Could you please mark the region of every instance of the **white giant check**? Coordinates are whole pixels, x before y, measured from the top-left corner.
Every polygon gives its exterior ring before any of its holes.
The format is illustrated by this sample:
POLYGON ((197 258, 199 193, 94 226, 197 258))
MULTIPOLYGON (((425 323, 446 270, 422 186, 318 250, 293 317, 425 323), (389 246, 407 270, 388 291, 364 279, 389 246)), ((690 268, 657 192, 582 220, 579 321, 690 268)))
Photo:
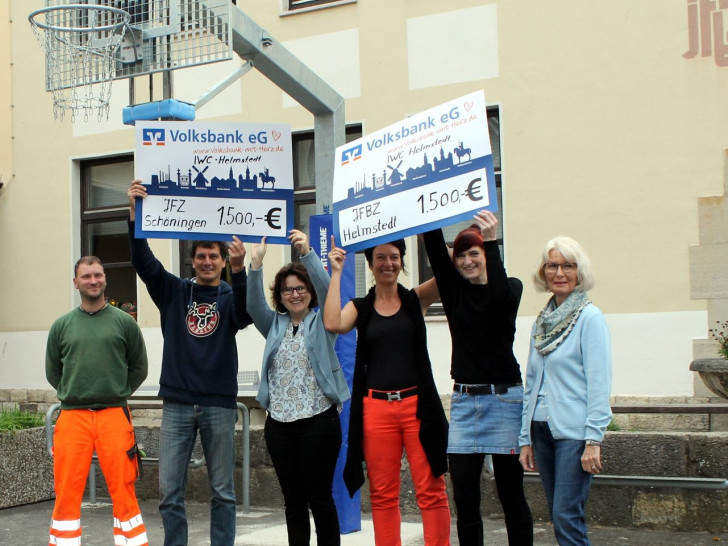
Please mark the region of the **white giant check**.
POLYGON ((225 240, 236 234, 244 241, 257 242, 265 235, 271 243, 288 244, 287 235, 293 224, 293 176, 290 126, 277 124, 171 122, 145 121, 136 123, 135 174, 146 185, 148 196, 137 203, 135 233, 137 237, 213 240, 225 240))
POLYGON ((480 91, 412 116, 398 123, 337 148, 334 181, 333 210, 335 235, 337 244, 350 250, 359 250, 470 218, 474 212, 483 209, 497 211, 494 173, 484 94, 480 91))

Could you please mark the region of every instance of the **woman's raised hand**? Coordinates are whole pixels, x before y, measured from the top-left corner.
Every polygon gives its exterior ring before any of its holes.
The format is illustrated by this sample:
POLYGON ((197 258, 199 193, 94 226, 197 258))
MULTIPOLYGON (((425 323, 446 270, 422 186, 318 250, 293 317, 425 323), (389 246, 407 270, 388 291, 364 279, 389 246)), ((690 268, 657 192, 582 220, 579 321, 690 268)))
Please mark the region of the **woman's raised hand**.
POLYGON ((267 249, 266 236, 262 237, 262 238, 260 243, 253 243, 251 247, 251 268, 256 270, 262 268, 262 263, 266 253, 267 249))
POLYGON ((484 241, 495 241, 497 238, 497 227, 498 221, 495 215, 491 212, 487 210, 481 210, 474 216, 476 223, 480 228, 482 237, 484 241))
POLYGON ((293 229, 290 230, 288 238, 293 246, 297 249, 301 256, 307 255, 310 249, 307 235, 302 231, 293 229))
POLYGON ((343 248, 336 247, 335 243, 335 239, 333 235, 331 237, 331 249, 328 255, 329 260, 329 264, 333 272, 340 272, 343 268, 346 257, 346 252, 343 248))

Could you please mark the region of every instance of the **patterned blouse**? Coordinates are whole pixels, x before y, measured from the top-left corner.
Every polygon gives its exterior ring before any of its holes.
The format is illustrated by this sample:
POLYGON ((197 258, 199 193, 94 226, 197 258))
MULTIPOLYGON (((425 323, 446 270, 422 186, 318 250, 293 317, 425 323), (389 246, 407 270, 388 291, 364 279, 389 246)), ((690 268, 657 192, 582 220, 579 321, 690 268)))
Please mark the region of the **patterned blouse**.
POLYGON ((294 335, 293 322, 290 322, 268 373, 270 396, 270 402, 268 410, 272 418, 280 422, 290 422, 315 416, 328 409, 333 403, 325 396, 318 384, 308 358, 304 342, 304 328, 300 325, 294 335))

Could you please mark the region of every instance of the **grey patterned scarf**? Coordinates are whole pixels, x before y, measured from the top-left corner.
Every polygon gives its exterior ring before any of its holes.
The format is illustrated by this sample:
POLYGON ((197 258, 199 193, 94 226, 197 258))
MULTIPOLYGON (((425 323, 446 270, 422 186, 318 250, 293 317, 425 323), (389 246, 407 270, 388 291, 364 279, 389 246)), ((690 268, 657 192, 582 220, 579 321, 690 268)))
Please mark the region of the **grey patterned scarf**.
POLYGON ((534 340, 534 348, 542 355, 552 352, 569 334, 583 309, 591 303, 585 292, 574 290, 561 305, 556 306, 554 296, 550 299, 546 306, 539 314, 536 320, 534 340))

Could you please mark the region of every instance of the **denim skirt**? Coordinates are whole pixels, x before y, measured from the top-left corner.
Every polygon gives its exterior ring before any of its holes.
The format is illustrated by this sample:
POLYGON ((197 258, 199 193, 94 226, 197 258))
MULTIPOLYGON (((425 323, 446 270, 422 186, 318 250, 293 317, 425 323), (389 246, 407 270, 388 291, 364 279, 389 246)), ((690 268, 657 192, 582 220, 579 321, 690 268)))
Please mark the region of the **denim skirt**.
POLYGON ((448 443, 448 453, 458 454, 479 453, 504 454, 519 454, 518 440, 521 424, 524 388, 520 386, 512 386, 503 394, 472 395, 455 391, 452 395, 448 443))

